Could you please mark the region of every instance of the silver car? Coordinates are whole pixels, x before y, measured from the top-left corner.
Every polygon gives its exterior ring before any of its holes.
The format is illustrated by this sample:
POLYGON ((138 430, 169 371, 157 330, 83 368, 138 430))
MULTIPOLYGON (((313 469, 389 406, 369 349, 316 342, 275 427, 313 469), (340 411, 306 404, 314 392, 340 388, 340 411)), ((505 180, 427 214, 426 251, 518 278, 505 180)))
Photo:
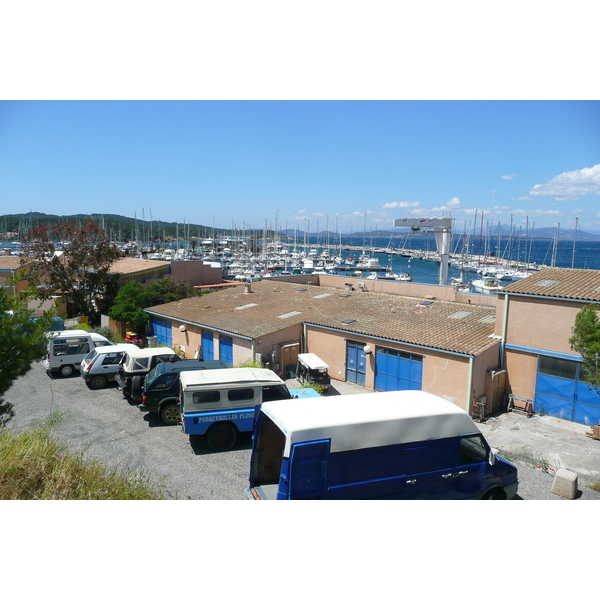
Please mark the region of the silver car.
POLYGON ((114 381, 118 366, 123 355, 127 350, 133 347, 137 348, 134 344, 124 343, 109 346, 97 347, 86 355, 80 365, 80 374, 90 388, 95 389, 100 389, 106 386, 109 381, 114 381))

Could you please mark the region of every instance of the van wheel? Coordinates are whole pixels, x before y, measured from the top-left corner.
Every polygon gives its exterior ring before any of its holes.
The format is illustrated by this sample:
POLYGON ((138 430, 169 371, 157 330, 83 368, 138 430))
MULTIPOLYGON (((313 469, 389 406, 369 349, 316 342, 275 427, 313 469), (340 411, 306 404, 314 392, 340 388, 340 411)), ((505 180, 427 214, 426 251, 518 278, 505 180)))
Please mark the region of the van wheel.
POLYGON ((484 500, 505 500, 506 496, 505 492, 501 489, 494 489, 489 491, 481 498, 484 500))
POLYGON ((221 423, 213 426, 207 433, 207 443, 210 448, 215 451, 225 451, 231 449, 236 442, 237 434, 235 429, 231 424, 225 423, 221 423))
POLYGON ((71 365, 62 365, 60 368, 60 372, 63 377, 69 377, 73 375, 74 371, 74 367, 71 365))
POLYGON ((92 377, 89 382, 89 387, 93 389, 100 389, 106 386, 107 381, 105 377, 100 375, 99 375, 92 377))
POLYGON ((180 419, 180 410, 176 403, 170 403, 160 410, 160 418, 163 423, 167 425, 174 425, 178 423, 180 419))

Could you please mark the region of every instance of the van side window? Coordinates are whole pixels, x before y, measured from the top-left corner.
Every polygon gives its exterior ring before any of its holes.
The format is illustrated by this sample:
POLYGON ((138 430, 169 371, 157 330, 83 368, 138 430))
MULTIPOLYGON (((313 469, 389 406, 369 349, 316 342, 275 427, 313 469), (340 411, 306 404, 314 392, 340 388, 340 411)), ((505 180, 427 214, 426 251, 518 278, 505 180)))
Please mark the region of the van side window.
POLYGON ((87 343, 66 343, 68 344, 55 345, 54 350, 54 356, 59 356, 85 354, 89 354, 89 348, 87 343))
POLYGON ((465 437, 460 439, 460 458, 461 464, 471 464, 487 461, 487 451, 480 436, 474 436, 472 437, 465 437))
POLYGON ((288 399, 292 398, 289 389, 284 385, 273 385, 271 386, 263 386, 262 391, 263 402, 274 400, 288 399))
POLYGON ((254 388, 240 388, 238 389, 234 389, 228 390, 228 400, 232 401, 253 400, 254 398, 254 388))
POLYGON ((193 395, 193 400, 194 404, 217 403, 220 401, 220 394, 219 390, 212 390, 214 391, 194 392, 193 395))

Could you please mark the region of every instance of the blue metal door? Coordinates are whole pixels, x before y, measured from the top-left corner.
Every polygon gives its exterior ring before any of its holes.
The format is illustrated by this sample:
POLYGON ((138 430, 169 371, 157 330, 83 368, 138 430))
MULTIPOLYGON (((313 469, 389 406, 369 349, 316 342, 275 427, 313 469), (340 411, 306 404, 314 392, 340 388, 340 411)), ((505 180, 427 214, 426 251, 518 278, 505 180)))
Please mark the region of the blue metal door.
POLYGON ((597 424, 600 420, 600 397, 596 388, 590 389, 586 383, 581 380, 581 365, 576 361, 553 357, 540 356, 538 360, 538 369, 534 402, 534 411, 559 418, 592 426, 597 424))
POLYGON ((422 356, 385 348, 377 348, 376 353, 375 376, 375 390, 380 391, 411 390, 422 390, 422 370, 423 358, 422 356))
POLYGON ((319 440, 315 441, 297 443, 292 446, 290 457, 290 476, 289 499, 324 499, 327 491, 327 462, 330 450, 330 440, 319 440))
POLYGON ((202 343, 202 360, 214 360, 214 340, 212 332, 203 330, 201 335, 202 343))
POLYGON ((363 349, 365 344, 351 341, 347 341, 346 366, 346 379, 348 382, 355 383, 364 387, 366 383, 366 356, 363 349))
POLYGON ((221 335, 219 339, 219 351, 220 359, 226 362, 231 365, 233 365, 233 339, 230 337, 221 335))
POLYGON ((171 323, 151 316, 150 321, 150 330, 157 338, 157 342, 158 346, 172 347, 172 332, 171 323))

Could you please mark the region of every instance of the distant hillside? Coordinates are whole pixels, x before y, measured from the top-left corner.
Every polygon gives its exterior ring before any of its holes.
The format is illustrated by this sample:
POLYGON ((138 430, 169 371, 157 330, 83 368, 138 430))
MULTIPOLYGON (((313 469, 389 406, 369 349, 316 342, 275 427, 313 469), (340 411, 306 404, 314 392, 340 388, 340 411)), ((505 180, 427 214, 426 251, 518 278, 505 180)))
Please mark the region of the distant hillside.
MULTIPOLYGON (((0 232, 4 233, 11 232, 23 233, 32 227, 43 224, 49 225, 61 222, 69 222, 73 221, 81 223, 90 218, 100 223, 107 232, 111 240, 121 242, 135 241, 159 243, 163 241, 170 241, 177 238, 181 240, 191 238, 201 239, 216 236, 223 236, 232 235, 231 230, 208 227, 203 225, 140 219, 111 214, 102 214, 96 213, 61 216, 36 212, 0 216, 0 232)), ((251 235, 253 231, 245 231, 245 235, 251 235)))

